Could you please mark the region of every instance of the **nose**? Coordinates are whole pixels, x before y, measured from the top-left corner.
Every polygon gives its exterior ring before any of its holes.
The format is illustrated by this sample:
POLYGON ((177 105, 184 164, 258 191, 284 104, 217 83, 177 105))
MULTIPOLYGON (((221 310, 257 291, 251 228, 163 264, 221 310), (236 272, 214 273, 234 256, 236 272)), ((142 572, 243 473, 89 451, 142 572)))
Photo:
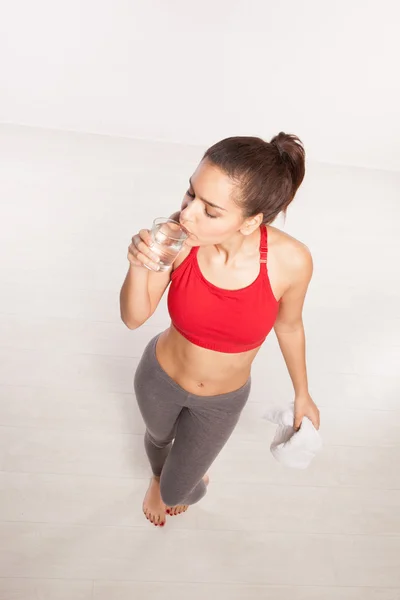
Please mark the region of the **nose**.
POLYGON ((191 202, 190 201, 182 211, 181 210, 180 216, 180 220, 184 225, 184 222, 189 222, 193 221, 194 215, 193 206, 191 202))

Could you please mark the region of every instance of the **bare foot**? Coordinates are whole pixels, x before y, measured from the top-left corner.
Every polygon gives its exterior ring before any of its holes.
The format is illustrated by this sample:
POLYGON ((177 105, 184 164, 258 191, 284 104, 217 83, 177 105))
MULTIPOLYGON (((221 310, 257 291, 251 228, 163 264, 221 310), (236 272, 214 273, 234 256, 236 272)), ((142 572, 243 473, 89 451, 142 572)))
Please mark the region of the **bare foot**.
MULTIPOLYGON (((171 516, 175 516, 183 513, 187 511, 189 507, 188 505, 176 505, 178 506, 170 507, 166 506, 166 513, 171 516)), ((207 487, 209 483, 209 477, 207 473, 203 478, 204 483, 205 483, 207 487)))
POLYGON ((153 476, 143 502, 143 511, 147 519, 156 526, 162 527, 165 525, 166 507, 161 498, 159 478, 153 476))

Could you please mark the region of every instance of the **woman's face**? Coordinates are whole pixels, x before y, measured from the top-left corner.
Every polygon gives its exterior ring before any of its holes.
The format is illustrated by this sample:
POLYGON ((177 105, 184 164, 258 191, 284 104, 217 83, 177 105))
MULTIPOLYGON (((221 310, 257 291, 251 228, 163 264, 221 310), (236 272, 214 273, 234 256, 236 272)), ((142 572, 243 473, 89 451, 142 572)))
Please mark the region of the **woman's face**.
POLYGON ((217 167, 204 159, 199 165, 189 182, 189 186, 184 199, 180 216, 180 221, 196 238, 189 238, 186 245, 193 246, 213 245, 222 243, 240 230, 244 222, 242 210, 232 199, 235 191, 235 185, 230 178, 217 167))

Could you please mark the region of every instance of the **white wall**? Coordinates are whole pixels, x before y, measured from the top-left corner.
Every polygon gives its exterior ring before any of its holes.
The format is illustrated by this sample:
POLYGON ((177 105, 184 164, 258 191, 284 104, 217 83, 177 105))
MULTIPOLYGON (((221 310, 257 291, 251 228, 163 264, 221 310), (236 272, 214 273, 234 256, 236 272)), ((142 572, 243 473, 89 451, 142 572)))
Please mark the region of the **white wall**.
POLYGON ((344 163, 389 169, 400 169, 400 94, 398 72, 398 3, 394 0, 376 2, 356 0, 320 1, 265 1, 209 0, 193 3, 182 0, 71 0, 62 3, 49 0, 15 0, 3 9, 0 27, 0 122, 208 145, 221 137, 239 134, 256 134, 267 138, 280 130, 292 131, 303 138, 310 157, 322 161, 344 163))

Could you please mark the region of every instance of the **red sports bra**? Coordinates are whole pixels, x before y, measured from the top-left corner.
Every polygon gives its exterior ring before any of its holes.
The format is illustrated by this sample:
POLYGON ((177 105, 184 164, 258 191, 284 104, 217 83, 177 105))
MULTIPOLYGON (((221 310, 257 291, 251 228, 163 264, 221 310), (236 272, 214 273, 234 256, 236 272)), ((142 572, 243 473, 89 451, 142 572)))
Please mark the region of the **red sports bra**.
POLYGON ((275 323, 279 308, 279 303, 273 295, 267 271, 267 228, 262 225, 260 245, 260 269, 258 277, 252 284, 237 290, 227 290, 219 288, 205 279, 199 267, 197 257, 198 247, 193 247, 188 257, 171 273, 171 284, 168 296, 168 309, 174 327, 189 341, 198 346, 225 353, 241 353, 257 348, 262 344, 275 323))

